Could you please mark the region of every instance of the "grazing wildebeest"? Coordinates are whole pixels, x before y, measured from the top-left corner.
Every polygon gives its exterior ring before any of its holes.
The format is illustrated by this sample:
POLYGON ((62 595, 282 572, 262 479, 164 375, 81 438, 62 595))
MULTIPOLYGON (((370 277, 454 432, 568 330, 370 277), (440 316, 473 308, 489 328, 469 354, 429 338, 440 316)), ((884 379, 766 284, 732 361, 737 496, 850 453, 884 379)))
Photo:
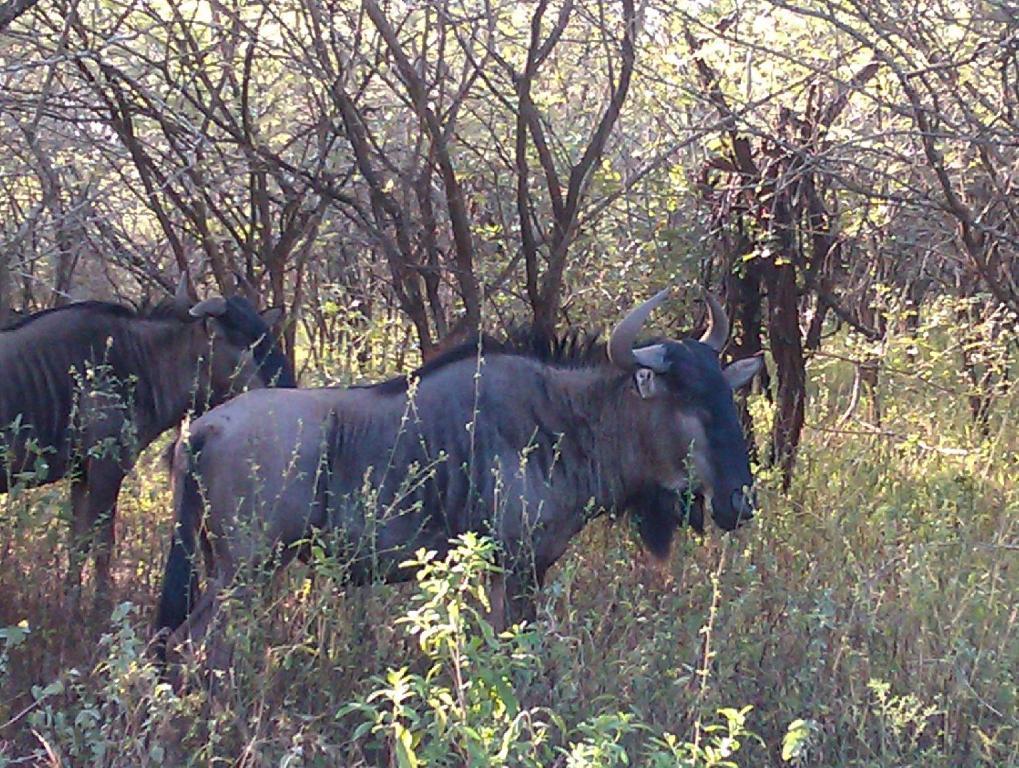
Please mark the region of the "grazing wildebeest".
POLYGON ((73 543, 68 576, 69 600, 76 606, 83 557, 95 537, 97 600, 108 594, 116 501, 121 484, 139 452, 164 431, 178 424, 189 410, 203 411, 250 387, 295 386, 293 372, 273 340, 267 323, 244 298, 213 297, 192 305, 183 280, 175 298, 144 314, 117 304, 92 301, 71 304, 27 316, 0 333, 0 494, 17 484, 40 485, 71 475, 73 543))
POLYGON ((644 536, 672 536, 675 495, 693 480, 710 500, 715 523, 729 531, 753 514, 752 480, 746 446, 733 401, 733 389, 749 381, 761 364, 756 357, 721 368, 718 355, 728 333, 728 320, 715 298, 708 296, 709 328, 700 340, 664 341, 635 349, 635 339, 647 317, 668 295, 664 291, 633 310, 615 329, 607 345, 589 346, 547 361, 527 350, 470 344, 425 365, 417 374, 368 387, 248 392, 190 423, 190 433, 177 442, 173 473, 175 526, 156 623, 157 632, 173 645, 203 636, 216 610, 219 595, 244 564, 279 565, 298 555, 317 529, 349 566, 350 581, 403 580, 413 575, 399 566, 421 547, 446 553, 450 538, 469 530, 491 535, 500 543, 510 615, 529 611, 528 596, 587 521, 607 510, 635 507, 658 517, 644 536), (194 558, 199 538, 210 570, 209 585, 199 598, 194 558))

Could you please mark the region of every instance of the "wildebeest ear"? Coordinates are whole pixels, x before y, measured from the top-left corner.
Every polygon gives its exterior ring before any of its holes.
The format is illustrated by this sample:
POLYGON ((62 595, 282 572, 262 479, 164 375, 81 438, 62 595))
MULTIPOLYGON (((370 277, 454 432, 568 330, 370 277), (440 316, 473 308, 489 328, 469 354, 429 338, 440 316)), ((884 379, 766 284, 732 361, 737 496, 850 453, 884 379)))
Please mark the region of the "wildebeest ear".
POLYGON ((653 396, 657 391, 657 385, 656 374, 652 370, 645 368, 639 368, 634 374, 634 383, 639 394, 642 399, 647 399, 653 396))
POLYGON ((260 312, 260 315, 263 320, 268 326, 272 327, 279 323, 284 318, 284 309, 281 307, 271 307, 260 312))
POLYGON ((763 364, 763 357, 759 355, 736 361, 728 366, 723 370, 723 374, 727 382, 732 389, 736 390, 748 384, 751 380, 760 370, 763 364))

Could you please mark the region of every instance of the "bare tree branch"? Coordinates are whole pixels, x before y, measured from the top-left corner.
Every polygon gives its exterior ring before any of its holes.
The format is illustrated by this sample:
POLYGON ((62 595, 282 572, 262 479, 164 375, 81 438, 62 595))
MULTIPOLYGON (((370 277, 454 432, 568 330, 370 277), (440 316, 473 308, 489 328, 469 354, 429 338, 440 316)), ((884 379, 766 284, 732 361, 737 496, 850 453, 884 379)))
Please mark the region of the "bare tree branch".
POLYGON ((38 4, 39 0, 10 0, 0 4, 0 33, 6 30, 15 20, 38 4))

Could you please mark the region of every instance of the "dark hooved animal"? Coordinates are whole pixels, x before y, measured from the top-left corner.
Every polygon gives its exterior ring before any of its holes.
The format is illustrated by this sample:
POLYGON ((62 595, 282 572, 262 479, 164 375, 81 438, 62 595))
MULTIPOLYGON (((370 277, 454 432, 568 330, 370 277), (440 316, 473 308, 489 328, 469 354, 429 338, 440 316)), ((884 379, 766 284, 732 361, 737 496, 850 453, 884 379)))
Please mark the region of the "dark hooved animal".
POLYGON ((114 516, 120 485, 140 451, 164 431, 178 424, 189 410, 201 412, 249 388, 295 385, 293 373, 271 336, 268 324, 243 297, 213 297, 192 305, 183 280, 175 298, 145 314, 120 305, 94 301, 77 303, 27 316, 0 332, 0 494, 17 485, 38 486, 70 475, 74 542, 68 576, 69 598, 76 605, 84 556, 95 543, 97 600, 105 599, 110 585, 110 559, 114 541, 114 516))
POLYGON ((530 613, 529 596, 587 521, 606 511, 633 508, 654 513, 644 530, 653 551, 664 554, 677 519, 673 504, 691 483, 710 500, 713 519, 727 531, 754 515, 747 449, 733 400, 733 390, 749 381, 761 365, 756 357, 721 368, 718 354, 728 334, 728 321, 716 300, 708 296, 709 328, 700 340, 668 341, 635 348, 635 340, 648 315, 668 296, 665 290, 632 311, 615 329, 607 345, 539 350, 481 342, 451 351, 413 375, 368 387, 249 392, 195 420, 177 446, 173 473, 175 526, 155 628, 171 647, 205 635, 224 590, 243 566, 272 567, 299 555, 311 536, 320 535, 348 565, 352 583, 405 580, 414 574, 399 566, 421 547, 446 553, 450 538, 471 530, 493 536, 501 545, 508 619, 530 613), (208 585, 199 597, 194 559, 200 544, 209 569, 208 585))

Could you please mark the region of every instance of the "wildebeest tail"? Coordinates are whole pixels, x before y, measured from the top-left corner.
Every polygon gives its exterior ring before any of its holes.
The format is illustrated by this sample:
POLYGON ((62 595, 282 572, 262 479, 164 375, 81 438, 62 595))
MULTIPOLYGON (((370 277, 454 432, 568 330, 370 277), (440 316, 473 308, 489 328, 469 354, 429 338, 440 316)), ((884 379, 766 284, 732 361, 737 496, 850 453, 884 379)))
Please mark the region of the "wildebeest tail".
POLYGON ((196 438, 187 442, 183 437, 177 441, 173 463, 173 489, 175 521, 170 550, 165 568, 162 593, 157 612, 155 627, 157 633, 168 634, 184 623, 197 596, 197 574, 194 561, 195 557, 197 533, 202 514, 202 499, 196 476, 196 458, 201 448, 201 441, 196 438))

